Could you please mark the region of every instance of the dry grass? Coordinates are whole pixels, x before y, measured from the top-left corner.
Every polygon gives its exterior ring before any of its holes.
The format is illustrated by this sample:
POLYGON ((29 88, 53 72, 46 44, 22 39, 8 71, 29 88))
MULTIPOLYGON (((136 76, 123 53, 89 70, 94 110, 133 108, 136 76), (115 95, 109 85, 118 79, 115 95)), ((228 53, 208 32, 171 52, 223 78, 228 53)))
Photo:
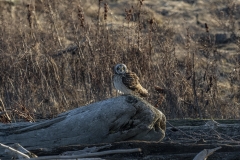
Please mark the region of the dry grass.
MULTIPOLYGON (((7 111, 11 121, 22 119, 29 121, 40 118, 51 118, 62 112, 90 103, 116 96, 116 92, 112 84, 112 67, 118 63, 124 63, 139 76, 144 87, 148 89, 151 95, 147 100, 164 112, 168 118, 240 118, 240 112, 240 78, 239 57, 224 57, 224 53, 221 52, 207 28, 197 36, 190 29, 186 29, 184 34, 186 38, 180 42, 184 47, 184 54, 181 59, 176 56, 176 33, 170 23, 161 21, 152 14, 148 14, 144 8, 144 1, 138 0, 135 5, 123 10, 125 17, 121 24, 113 22, 114 17, 108 4, 101 0, 94 5, 95 11, 88 12, 88 16, 85 15, 86 6, 76 0, 68 1, 42 1, 6 2, 1 2, 0 48, 0 101, 1 111, 7 111), (232 73, 221 71, 219 67, 224 59, 236 69, 232 73), (224 78, 224 83, 231 87, 222 88, 223 83, 218 80, 224 78), (153 88, 159 85, 158 92, 153 88)), ((233 15, 238 14, 239 10, 234 10, 234 5, 230 4, 229 8, 231 12, 225 11, 230 16, 223 19, 219 14, 219 23, 229 19, 229 25, 234 25, 233 15)), ((231 39, 240 49, 240 42, 236 30, 231 31, 236 35, 231 39)), ((2 122, 8 122, 2 114, 2 122)))

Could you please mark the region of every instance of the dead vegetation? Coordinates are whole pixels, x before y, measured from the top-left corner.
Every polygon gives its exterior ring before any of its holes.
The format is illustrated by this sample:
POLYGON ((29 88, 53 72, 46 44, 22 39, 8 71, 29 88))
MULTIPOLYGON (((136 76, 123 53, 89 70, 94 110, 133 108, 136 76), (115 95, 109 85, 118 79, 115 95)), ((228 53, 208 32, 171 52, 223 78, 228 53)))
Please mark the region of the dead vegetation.
MULTIPOLYGON (((138 0, 134 5, 127 8, 122 8, 125 18, 121 23, 115 18, 107 1, 101 0, 91 5, 96 6, 96 10, 89 11, 85 15, 86 8, 78 0, 66 1, 1 1, 0 50, 0 97, 1 121, 7 123, 23 119, 30 121, 40 118, 51 118, 60 113, 79 106, 116 96, 116 92, 112 84, 112 67, 117 63, 124 63, 139 76, 144 87, 148 89, 151 95, 147 100, 160 109, 169 118, 230 118, 234 119, 240 117, 240 67, 240 60, 239 55, 232 55, 221 50, 221 45, 217 44, 212 28, 205 22, 203 33, 196 33, 190 28, 185 29, 180 43, 176 38, 177 34, 173 26, 167 21, 159 21, 155 14, 147 14, 143 0, 138 0), (176 51, 179 44, 184 48, 184 53, 179 57, 176 51)), ((216 16, 217 21, 222 27, 223 32, 231 32, 232 35, 224 45, 236 45, 240 50, 240 45, 236 15, 239 15, 239 5, 233 1, 228 3, 224 1, 223 6, 212 11, 216 16)))

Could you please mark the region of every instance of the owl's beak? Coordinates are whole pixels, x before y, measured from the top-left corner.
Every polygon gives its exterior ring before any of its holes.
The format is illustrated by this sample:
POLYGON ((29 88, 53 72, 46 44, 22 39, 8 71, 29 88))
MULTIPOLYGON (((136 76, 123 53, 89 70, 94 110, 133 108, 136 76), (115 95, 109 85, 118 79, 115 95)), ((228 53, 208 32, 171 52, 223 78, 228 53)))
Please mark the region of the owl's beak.
POLYGON ((123 71, 123 67, 121 67, 120 70, 121 74, 123 71))

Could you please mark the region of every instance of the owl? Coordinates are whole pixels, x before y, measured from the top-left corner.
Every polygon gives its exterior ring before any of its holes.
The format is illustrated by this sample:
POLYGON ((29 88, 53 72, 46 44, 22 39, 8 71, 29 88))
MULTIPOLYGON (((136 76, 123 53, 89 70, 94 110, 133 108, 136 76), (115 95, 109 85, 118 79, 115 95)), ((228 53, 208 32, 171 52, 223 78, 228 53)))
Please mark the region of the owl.
POLYGON ((148 91, 144 88, 143 88, 139 82, 139 78, 138 77, 135 73, 128 70, 126 65, 124 64, 118 64, 114 67, 114 71, 113 82, 114 86, 116 89, 124 94, 130 94, 138 96, 144 97, 148 96, 148 91))

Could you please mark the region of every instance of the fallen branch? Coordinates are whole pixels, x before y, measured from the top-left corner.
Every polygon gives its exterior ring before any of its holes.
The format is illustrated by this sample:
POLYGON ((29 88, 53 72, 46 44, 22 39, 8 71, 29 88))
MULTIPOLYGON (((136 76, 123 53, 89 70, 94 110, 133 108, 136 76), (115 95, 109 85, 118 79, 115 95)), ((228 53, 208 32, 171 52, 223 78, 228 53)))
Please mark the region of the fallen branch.
POLYGON ((29 151, 18 143, 16 143, 12 145, 13 148, 22 153, 27 155, 31 158, 36 158, 37 156, 33 153, 29 151))
POLYGON ((99 152, 93 153, 88 153, 79 155, 67 156, 45 156, 36 158, 32 158, 29 160, 39 160, 56 159, 71 159, 84 158, 93 157, 107 155, 112 154, 129 153, 137 152, 141 152, 141 149, 139 148, 136 148, 132 149, 125 149, 111 150, 99 152))
POLYGON ((30 157, 27 155, 15 149, 1 143, 0 142, 0 146, 6 149, 5 152, 12 156, 13 157, 18 157, 20 159, 21 158, 25 158, 29 159, 30 157))
POLYGON ((99 151, 101 149, 103 149, 108 148, 112 146, 113 145, 109 144, 107 145, 96 147, 97 146, 92 147, 88 148, 90 147, 86 147, 82 150, 72 151, 67 151, 61 154, 62 155, 64 156, 77 155, 89 153, 95 153, 99 151))
POLYGON ((206 160, 208 156, 209 156, 215 152, 217 150, 223 148, 221 147, 216 147, 218 148, 210 149, 205 149, 203 150, 195 156, 193 160, 206 160))

